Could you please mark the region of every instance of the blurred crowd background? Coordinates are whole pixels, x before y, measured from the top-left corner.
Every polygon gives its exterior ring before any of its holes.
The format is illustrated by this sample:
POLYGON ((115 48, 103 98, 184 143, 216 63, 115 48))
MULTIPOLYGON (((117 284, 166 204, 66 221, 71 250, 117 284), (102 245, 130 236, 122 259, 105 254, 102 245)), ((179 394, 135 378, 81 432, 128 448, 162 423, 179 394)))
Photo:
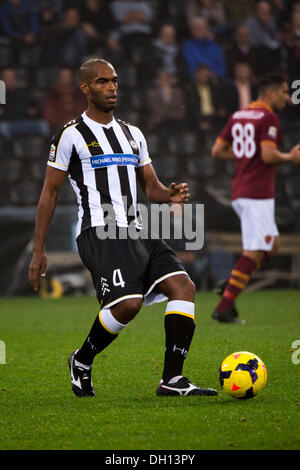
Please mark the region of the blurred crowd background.
MULTIPOLYGON (((259 77, 266 72, 285 72, 290 84, 300 79, 300 3, 292 0, 84 0, 1 0, 0 5, 0 77, 6 84, 6 104, 0 106, 0 206, 4 208, 36 206, 41 189, 52 135, 54 131, 84 111, 86 103, 78 88, 78 67, 86 59, 96 56, 112 62, 119 74, 119 98, 115 116, 141 128, 148 142, 150 154, 159 177, 166 184, 174 180, 187 180, 191 187, 192 201, 205 203, 205 230, 239 231, 238 221, 230 207, 230 190, 234 168, 231 162, 215 162, 210 157, 211 146, 230 114, 236 110, 246 106, 257 97, 256 85, 259 77)), ((300 168, 287 165, 278 168, 277 189, 277 221, 281 231, 300 232, 300 168)), ((284 138, 282 148, 287 149, 299 142, 300 106, 289 106, 280 115, 284 138)), ((69 184, 65 184, 60 192, 59 205, 76 205, 75 196, 69 184)))

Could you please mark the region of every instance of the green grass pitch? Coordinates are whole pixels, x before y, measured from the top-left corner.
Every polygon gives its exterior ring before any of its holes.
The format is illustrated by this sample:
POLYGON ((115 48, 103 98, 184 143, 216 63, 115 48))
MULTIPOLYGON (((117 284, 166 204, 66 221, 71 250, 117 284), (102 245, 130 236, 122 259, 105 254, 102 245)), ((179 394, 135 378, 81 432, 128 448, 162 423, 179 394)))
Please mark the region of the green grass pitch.
POLYGON ((97 300, 91 297, 66 297, 56 300, 44 300, 37 297, 4 299, 0 300, 0 339, 6 343, 6 364, 0 364, 0 450, 7 450, 99 450, 227 450, 300 450, 299 420, 300 416, 300 365, 292 362, 292 343, 300 338, 300 290, 269 290, 242 294, 238 301, 241 317, 246 320, 246 325, 224 325, 215 323, 211 318, 211 312, 217 301, 217 296, 212 293, 198 293, 196 301, 196 328, 193 342, 184 369, 184 374, 198 385, 215 387, 219 392, 218 397, 156 397, 155 390, 160 379, 163 365, 164 335, 163 322, 165 303, 143 308, 136 318, 103 353, 96 358, 93 370, 93 381, 97 394, 96 398, 79 399, 72 394, 67 359, 70 352, 81 345, 98 311, 97 300), (235 400, 221 390, 218 377, 218 369, 224 357, 238 350, 247 350, 257 354, 266 364, 268 375, 267 386, 260 395, 250 400, 235 400))

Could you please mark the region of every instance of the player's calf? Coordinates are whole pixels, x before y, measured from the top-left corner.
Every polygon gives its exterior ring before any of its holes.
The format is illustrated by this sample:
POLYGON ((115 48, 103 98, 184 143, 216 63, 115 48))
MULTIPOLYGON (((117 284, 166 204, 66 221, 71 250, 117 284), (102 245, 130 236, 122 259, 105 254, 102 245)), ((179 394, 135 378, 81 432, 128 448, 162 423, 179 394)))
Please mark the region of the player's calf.
POLYGON ((237 317, 237 311, 234 304, 236 298, 246 287, 250 279, 252 274, 257 268, 258 252, 251 252, 249 257, 248 252, 244 251, 232 270, 228 281, 224 287, 221 299, 217 306, 214 310, 212 316, 214 320, 221 322, 234 323, 238 323, 240 322, 237 317))
POLYGON ((91 396, 91 386, 87 391, 82 387, 88 383, 88 375, 91 382, 91 367, 95 357, 98 354, 108 346, 116 339, 118 335, 126 325, 138 312, 141 306, 141 301, 138 297, 131 299, 127 299, 119 303, 113 309, 105 308, 101 309, 95 320, 89 333, 81 348, 72 354, 69 359, 69 365, 71 373, 72 389, 77 396, 91 396), (84 374, 84 378, 80 379, 82 374, 84 374), (71 371, 74 371, 73 376, 71 371))

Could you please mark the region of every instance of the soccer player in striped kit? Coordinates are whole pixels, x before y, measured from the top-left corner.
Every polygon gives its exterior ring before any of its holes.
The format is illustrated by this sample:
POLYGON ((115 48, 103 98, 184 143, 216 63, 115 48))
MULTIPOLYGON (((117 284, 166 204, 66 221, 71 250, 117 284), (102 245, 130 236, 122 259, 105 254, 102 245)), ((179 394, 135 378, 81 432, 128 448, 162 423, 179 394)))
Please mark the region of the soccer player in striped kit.
POLYGON ((233 323, 240 322, 235 304, 235 299, 246 287, 253 273, 267 263, 271 257, 278 252, 279 244, 279 235, 275 219, 275 206, 274 202, 276 166, 283 163, 300 163, 300 145, 296 145, 287 153, 281 152, 278 148, 281 141, 280 121, 275 111, 283 110, 290 100, 288 84, 286 78, 280 75, 270 74, 262 79, 259 86, 259 95, 257 101, 252 102, 249 107, 235 112, 229 119, 223 130, 212 148, 212 157, 224 160, 235 160, 236 170, 232 185, 232 206, 240 219, 241 225, 243 252, 232 269, 229 279, 220 284, 219 289, 222 298, 214 310, 212 316, 216 321, 233 323))
POLYGON ((157 389, 157 395, 217 395, 215 389, 198 387, 182 376, 182 368, 190 346, 195 328, 194 317, 194 304, 195 286, 174 253, 164 241, 157 239, 130 238, 126 231, 132 222, 139 230, 140 222, 137 216, 137 194, 136 179, 149 200, 157 203, 172 202, 183 203, 189 200, 189 189, 186 183, 177 184, 173 183, 167 188, 159 181, 151 163, 144 136, 139 129, 114 118, 114 110, 117 102, 118 78, 114 67, 104 60, 95 58, 84 62, 80 69, 80 89, 87 99, 88 109, 78 118, 67 124, 53 136, 44 185, 37 209, 33 254, 29 269, 29 278, 34 290, 37 291, 39 275, 45 276, 46 262, 44 246, 49 225, 55 209, 58 194, 66 173, 77 197, 78 207, 77 243, 81 259, 91 273, 101 309, 81 347, 69 355, 69 363, 73 393, 80 397, 95 396, 91 373, 94 358, 116 338, 121 331, 138 313, 143 303, 148 304, 166 299, 165 318, 165 354, 162 378, 157 389), (116 237, 101 238, 98 233, 102 227, 116 227, 116 237))

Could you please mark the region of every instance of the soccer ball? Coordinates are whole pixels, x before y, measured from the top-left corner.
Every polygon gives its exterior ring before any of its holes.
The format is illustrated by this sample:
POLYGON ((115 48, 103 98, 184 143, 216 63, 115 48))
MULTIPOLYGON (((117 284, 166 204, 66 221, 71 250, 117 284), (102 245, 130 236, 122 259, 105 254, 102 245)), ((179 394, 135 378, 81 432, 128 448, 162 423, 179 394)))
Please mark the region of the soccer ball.
POLYGON ((260 393, 266 384, 267 374, 266 368, 262 360, 256 355, 252 353, 244 351, 240 351, 232 354, 225 358, 220 367, 219 372, 220 383, 224 391, 234 398, 247 399, 252 398, 260 393))

